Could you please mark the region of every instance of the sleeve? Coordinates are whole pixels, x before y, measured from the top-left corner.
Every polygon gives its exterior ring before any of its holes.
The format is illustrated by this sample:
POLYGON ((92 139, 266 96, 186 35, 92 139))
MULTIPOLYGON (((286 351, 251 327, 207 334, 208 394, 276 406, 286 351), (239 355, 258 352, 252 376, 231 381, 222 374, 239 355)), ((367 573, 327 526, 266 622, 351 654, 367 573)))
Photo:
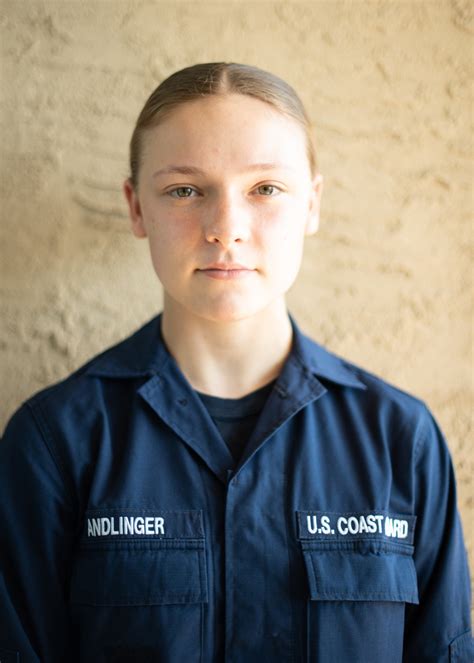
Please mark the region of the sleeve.
POLYGON ((74 661, 69 651, 70 627, 66 600, 73 536, 73 512, 59 469, 34 418, 31 408, 26 403, 12 417, 0 442, 0 660, 28 663, 74 661))
POLYGON ((414 470, 416 530, 414 559, 417 574, 419 594, 419 605, 406 605, 404 662, 473 663, 470 623, 470 581, 466 550, 464 545, 462 527, 456 503, 456 487, 453 466, 445 439, 430 411, 424 407, 416 445, 414 470))

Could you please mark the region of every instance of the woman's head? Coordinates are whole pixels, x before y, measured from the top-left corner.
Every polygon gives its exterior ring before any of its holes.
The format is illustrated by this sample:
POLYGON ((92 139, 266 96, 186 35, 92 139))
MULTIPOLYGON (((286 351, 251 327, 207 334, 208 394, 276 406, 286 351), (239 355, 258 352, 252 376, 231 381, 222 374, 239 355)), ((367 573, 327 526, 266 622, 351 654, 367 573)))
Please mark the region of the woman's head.
MULTIPOLYGON (((305 114, 299 100, 284 82, 277 83, 286 97, 285 112, 269 101, 271 87, 239 82, 237 64, 231 88, 224 65, 198 65, 185 70, 184 82, 178 85, 182 72, 177 72, 175 84, 164 82, 150 98, 139 118, 132 142, 132 166, 136 183, 129 177, 123 185, 129 206, 133 233, 138 237, 148 237, 154 269, 165 290, 164 311, 174 310, 221 322, 243 319, 265 310, 283 309, 285 294, 295 279, 301 263, 304 236, 317 232, 323 177, 314 171, 305 114), (239 84, 246 92, 234 88, 239 84), (220 74, 212 73, 217 66, 220 74)), ((265 74, 270 80, 280 80, 265 74)))
POLYGON ((245 95, 258 99, 268 104, 280 113, 294 120, 301 128, 305 136, 308 162, 313 176, 317 173, 317 162, 310 122, 303 105, 295 90, 285 81, 273 74, 253 66, 235 63, 218 62, 197 64, 175 72, 163 81, 152 93, 147 100, 137 120, 130 143, 130 179, 136 191, 138 187, 140 168, 145 144, 147 131, 164 121, 176 108, 182 104, 212 95, 238 94, 245 95))

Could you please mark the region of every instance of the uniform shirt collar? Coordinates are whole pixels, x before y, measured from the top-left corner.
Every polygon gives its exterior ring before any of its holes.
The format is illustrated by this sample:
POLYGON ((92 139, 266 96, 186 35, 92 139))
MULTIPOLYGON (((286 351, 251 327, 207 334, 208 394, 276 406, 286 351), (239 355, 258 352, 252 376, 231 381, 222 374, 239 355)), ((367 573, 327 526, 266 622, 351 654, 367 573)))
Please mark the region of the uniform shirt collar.
MULTIPOLYGON (((115 378, 130 378, 158 374, 163 371, 170 360, 174 361, 165 344, 161 332, 161 322, 162 314, 160 313, 127 338, 98 355, 84 366, 85 374, 115 378)), ((365 384, 359 379, 357 367, 330 352, 307 336, 300 330, 293 317, 289 314, 293 332, 293 343, 290 357, 298 362, 304 371, 313 373, 316 377, 325 379, 340 385, 365 389, 365 384)))
POLYGON ((298 356, 302 364, 316 376, 344 386, 366 389, 366 385, 360 380, 357 374, 359 369, 349 362, 328 350, 306 335, 300 330, 293 317, 289 314, 294 334, 294 339, 292 352, 298 356))

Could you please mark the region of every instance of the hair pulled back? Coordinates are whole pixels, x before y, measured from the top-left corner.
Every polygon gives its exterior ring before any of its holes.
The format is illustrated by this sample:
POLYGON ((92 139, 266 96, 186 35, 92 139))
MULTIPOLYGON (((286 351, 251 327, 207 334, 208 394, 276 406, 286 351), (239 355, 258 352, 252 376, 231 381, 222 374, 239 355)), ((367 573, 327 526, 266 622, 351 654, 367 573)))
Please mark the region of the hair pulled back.
POLYGON ((251 96, 269 104, 282 114, 296 121, 305 132, 308 158, 312 175, 316 175, 317 169, 316 155, 311 133, 311 125, 303 104, 294 89, 282 79, 271 73, 254 66, 235 63, 218 62, 197 64, 177 71, 164 80, 150 95, 138 117, 130 143, 130 179, 135 190, 137 190, 139 173, 143 150, 143 139, 146 131, 156 126, 168 116, 179 105, 210 95, 219 95, 235 93, 251 96))

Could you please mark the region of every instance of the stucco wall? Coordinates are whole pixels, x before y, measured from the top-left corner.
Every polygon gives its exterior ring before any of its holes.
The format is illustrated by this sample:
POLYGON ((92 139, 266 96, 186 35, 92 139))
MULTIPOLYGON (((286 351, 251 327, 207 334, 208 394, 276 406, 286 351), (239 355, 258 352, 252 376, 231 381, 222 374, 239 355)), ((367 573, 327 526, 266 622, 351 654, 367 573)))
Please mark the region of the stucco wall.
POLYGON ((300 93, 314 121, 320 167, 325 178, 321 231, 307 242, 300 278, 289 295, 289 306, 303 328, 326 346, 425 400, 445 431, 457 470, 460 507, 470 554, 474 546, 471 443, 472 439, 472 248, 470 219, 472 214, 472 63, 473 5, 469 0, 392 2, 186 2, 5 0, 0 3, 1 49, 0 183, 1 199, 1 306, 2 426, 21 401, 38 389, 68 374, 91 356, 129 333, 161 308, 161 293, 145 245, 130 234, 120 185, 127 174, 127 146, 135 119, 147 95, 168 73, 198 61, 233 60, 262 66, 287 79, 300 93))

